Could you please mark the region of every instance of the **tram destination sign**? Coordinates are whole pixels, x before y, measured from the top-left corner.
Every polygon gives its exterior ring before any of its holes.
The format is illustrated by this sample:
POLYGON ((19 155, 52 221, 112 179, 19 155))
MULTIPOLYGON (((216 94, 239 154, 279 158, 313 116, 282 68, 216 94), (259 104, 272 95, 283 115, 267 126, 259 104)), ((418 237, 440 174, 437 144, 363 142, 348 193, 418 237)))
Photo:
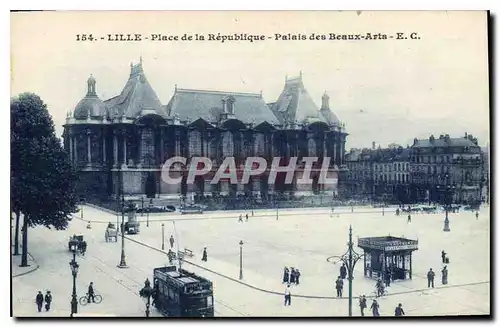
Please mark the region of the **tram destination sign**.
POLYGON ((409 240, 405 241, 397 241, 389 242, 385 244, 384 251, 392 251, 411 250, 417 250, 418 248, 418 242, 417 242, 413 240, 409 240))

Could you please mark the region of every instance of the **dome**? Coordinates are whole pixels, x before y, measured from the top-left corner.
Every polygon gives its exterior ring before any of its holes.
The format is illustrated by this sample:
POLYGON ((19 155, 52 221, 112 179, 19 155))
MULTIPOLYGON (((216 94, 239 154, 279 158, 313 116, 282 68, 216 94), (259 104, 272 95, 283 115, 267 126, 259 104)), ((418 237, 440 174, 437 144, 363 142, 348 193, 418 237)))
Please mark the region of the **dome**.
POLYGON ((74 119, 86 119, 89 115, 92 117, 102 117, 106 115, 106 106, 103 101, 96 96, 92 97, 87 96, 81 100, 77 105, 74 111, 74 119))
POLYGON ((78 103, 74 111, 74 119, 85 119, 90 116, 91 117, 102 117, 106 115, 106 106, 102 100, 97 96, 96 89, 96 80, 91 74, 87 81, 87 87, 88 87, 86 96, 78 103))

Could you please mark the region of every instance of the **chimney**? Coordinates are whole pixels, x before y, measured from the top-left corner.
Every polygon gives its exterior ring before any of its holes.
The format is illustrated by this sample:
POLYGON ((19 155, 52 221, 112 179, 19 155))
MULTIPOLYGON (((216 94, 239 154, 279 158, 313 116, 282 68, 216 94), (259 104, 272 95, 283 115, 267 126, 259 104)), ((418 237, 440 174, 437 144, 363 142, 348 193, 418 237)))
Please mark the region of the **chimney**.
POLYGON ((376 144, 373 140, 372 145, 372 146, 373 151, 376 147, 376 144))
POLYGON ((466 131, 465 134, 464 138, 467 139, 468 139, 468 135, 466 131))
POLYGON ((414 138, 413 145, 416 145, 418 143, 418 139, 416 138, 414 138))
POLYGON ((434 143, 435 139, 433 135, 432 134, 429 138, 429 142, 432 143, 434 143))

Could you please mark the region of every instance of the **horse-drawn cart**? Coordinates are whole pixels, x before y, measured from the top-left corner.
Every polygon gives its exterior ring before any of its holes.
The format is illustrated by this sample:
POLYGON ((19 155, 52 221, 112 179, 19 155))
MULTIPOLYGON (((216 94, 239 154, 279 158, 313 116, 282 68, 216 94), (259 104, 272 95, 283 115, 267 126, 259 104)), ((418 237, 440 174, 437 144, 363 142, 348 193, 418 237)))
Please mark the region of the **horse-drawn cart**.
POLYGON ((68 245, 68 249, 69 251, 73 251, 73 246, 75 247, 76 251, 80 252, 83 254, 85 253, 86 249, 86 243, 84 240, 84 239, 83 235, 75 235, 69 237, 68 245))
POLYGON ((108 242, 112 242, 110 241, 117 242, 118 231, 117 230, 115 225, 111 223, 109 223, 106 229, 105 234, 105 241, 108 242))

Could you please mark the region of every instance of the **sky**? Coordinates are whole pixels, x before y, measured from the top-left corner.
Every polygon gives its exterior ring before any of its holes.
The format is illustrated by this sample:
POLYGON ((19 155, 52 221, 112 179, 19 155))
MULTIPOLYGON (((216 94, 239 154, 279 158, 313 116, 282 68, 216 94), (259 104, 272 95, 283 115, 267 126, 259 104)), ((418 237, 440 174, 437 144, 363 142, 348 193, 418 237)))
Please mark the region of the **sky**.
POLYGON ((146 76, 163 104, 167 104, 176 87, 241 92, 262 93, 267 102, 275 102, 284 87, 285 78, 302 74, 306 89, 319 107, 325 90, 330 96, 330 107, 345 125, 348 133, 347 147, 370 147, 373 141, 386 147, 389 143, 411 144, 414 138, 426 138, 432 135, 449 134, 453 137, 463 136, 466 132, 478 137, 480 145, 486 145, 489 135, 489 101, 487 39, 487 17, 485 12, 357 12, 353 11, 263 12, 32 12, 11 14, 11 95, 33 91, 44 100, 55 122, 57 135, 61 135, 66 116, 86 94, 86 80, 92 74, 97 80, 97 92, 102 100, 118 95, 127 81, 131 63, 138 63, 141 55, 146 76), (156 34, 175 36, 202 34, 207 38, 210 33, 227 35, 238 33, 267 36, 264 41, 152 41, 128 42, 106 41, 107 34, 139 33, 144 37, 156 34), (420 39, 354 40, 275 40, 275 34, 312 35, 384 33, 389 36, 404 32, 407 37, 414 31, 420 39), (98 41, 77 41, 77 34, 92 34, 98 41))

